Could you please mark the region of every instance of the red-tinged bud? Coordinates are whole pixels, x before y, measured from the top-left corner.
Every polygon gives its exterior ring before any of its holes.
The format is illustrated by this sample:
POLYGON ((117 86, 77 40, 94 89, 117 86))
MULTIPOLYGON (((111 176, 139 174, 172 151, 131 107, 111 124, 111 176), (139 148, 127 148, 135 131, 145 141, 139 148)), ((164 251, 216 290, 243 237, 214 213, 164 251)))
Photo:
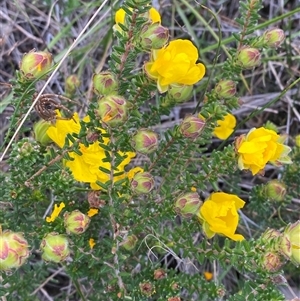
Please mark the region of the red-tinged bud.
POLYGON ((24 264, 29 255, 29 246, 22 233, 16 233, 9 230, 6 230, 2 232, 0 228, 0 271, 6 271, 14 268, 18 268, 24 264))
POLYGON ((261 55, 258 49, 246 46, 240 49, 237 54, 237 64, 243 68, 246 69, 251 69, 259 65, 261 61, 261 55))
POLYGON ((175 209, 176 213, 184 217, 185 218, 190 218, 195 215, 198 214, 200 208, 203 203, 200 199, 199 195, 195 192, 190 192, 181 195, 176 199, 175 204, 175 209))
POLYGON ((158 135, 153 131, 149 129, 142 129, 138 130, 134 136, 133 136, 131 141, 132 145, 137 152, 144 154, 149 154, 155 151, 158 147, 159 142, 158 141, 158 135))
POLYGON ((293 263, 297 266, 299 266, 300 262, 300 220, 292 224, 289 224, 284 231, 281 238, 280 245, 280 250, 283 255, 293 263))
POLYGON ((96 74, 94 74, 93 79, 93 87, 94 93, 95 93, 100 96, 105 96, 113 94, 116 94, 118 90, 118 82, 115 77, 113 73, 106 71, 96 74))
POLYGON ((153 284, 149 282, 143 282, 145 283, 140 283, 139 285, 141 293, 142 294, 148 296, 148 297, 154 294, 155 292, 155 288, 153 284))
POLYGON ((135 193, 140 194, 146 194, 150 192, 154 187, 155 184, 154 179, 150 173, 148 172, 140 172, 135 174, 131 182, 131 188, 135 193))
POLYGON ((120 243, 120 247, 121 246, 128 251, 130 251, 134 249, 138 241, 138 238, 134 235, 129 235, 131 236, 127 236, 127 237, 124 241, 120 243))
POLYGON ((168 41, 169 37, 169 33, 167 28, 163 27, 160 23, 152 23, 152 24, 149 22, 144 25, 141 30, 140 40, 140 44, 143 49, 146 50, 159 49, 166 45, 168 41))
POLYGON ((184 119, 180 125, 179 127, 179 131, 184 137, 192 139, 199 137, 203 130, 205 125, 205 121, 196 116, 191 115, 184 118, 184 119))
POLYGON ((75 74, 68 76, 65 82, 65 89, 66 95, 71 96, 74 94, 79 87, 81 83, 81 82, 77 75, 75 74))
POLYGON ((84 233, 88 227, 90 222, 90 218, 89 217, 78 210, 75 210, 71 212, 72 213, 66 212, 64 215, 64 223, 67 233, 80 234, 84 233))
POLYGON ((270 241, 270 240, 277 239, 281 236, 281 234, 278 230, 270 228, 268 228, 261 236, 262 242, 266 243, 270 241))
POLYGON ((275 201, 283 201, 285 197, 287 191, 286 190, 286 185, 283 183, 277 180, 270 180, 265 187, 265 193, 268 198, 275 201))
POLYGON ((63 261, 68 257, 70 253, 69 246, 69 242, 66 236, 66 235, 59 234, 55 232, 52 232, 45 235, 41 243, 40 248, 42 252, 42 259, 46 261, 49 261, 58 263, 63 261))
POLYGON ((49 71, 52 66, 52 57, 50 53, 41 51, 35 51, 35 49, 34 49, 28 53, 25 54, 22 59, 20 63, 20 69, 25 80, 33 80, 41 77, 49 71))
POLYGON ((51 143, 52 141, 49 136, 48 137, 47 131, 51 124, 51 123, 48 122, 44 120, 41 120, 36 123, 35 123, 33 127, 35 136, 35 140, 42 144, 43 145, 47 145, 51 143))
POLYGON ((264 32, 263 37, 264 45, 269 47, 271 48, 275 48, 279 47, 284 40, 285 39, 285 35, 283 30, 278 28, 274 29, 271 29, 264 32))
POLYGON ((230 80, 220 80, 215 87, 215 91, 218 97, 226 99, 232 98, 236 93, 236 84, 234 81, 230 80))
POLYGON ((127 118, 127 110, 126 101, 122 96, 116 95, 110 95, 99 99, 98 104, 98 113, 102 121, 108 125, 112 127, 115 127, 125 122, 127 118))
POLYGON ((166 271, 163 269, 161 268, 154 271, 154 278, 155 280, 159 280, 165 278, 167 275, 166 271))
POLYGON ((284 262, 279 254, 275 252, 266 252, 266 253, 262 255, 261 261, 260 264, 263 269, 271 273, 277 272, 282 266, 284 262))
POLYGON ((166 99, 166 104, 168 105, 171 101, 177 103, 182 103, 189 100, 191 98, 193 90, 193 85, 187 85, 171 84, 167 92, 166 99))

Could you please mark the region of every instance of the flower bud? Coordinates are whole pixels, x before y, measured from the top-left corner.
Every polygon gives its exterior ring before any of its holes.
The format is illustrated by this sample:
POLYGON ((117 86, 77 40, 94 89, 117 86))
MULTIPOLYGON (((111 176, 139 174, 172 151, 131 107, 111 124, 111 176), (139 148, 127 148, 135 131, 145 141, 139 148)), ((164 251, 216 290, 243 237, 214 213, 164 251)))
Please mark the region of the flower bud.
POLYGON ((33 80, 42 76, 49 71, 52 66, 52 57, 50 53, 41 51, 35 51, 35 49, 34 49, 28 53, 24 54, 24 55, 20 63, 20 69, 22 73, 22 74, 26 80, 33 80))
POLYGON ((0 271, 5 270, 9 270, 13 268, 18 268, 24 264, 29 255, 29 248, 28 243, 25 239, 22 233, 16 233, 8 230, 1 232, 0 228, 0 271))
POLYGON ((66 236, 55 232, 52 232, 45 235, 41 243, 40 248, 42 252, 42 259, 46 261, 50 261, 58 263, 63 261, 68 257, 70 253, 69 246, 69 242, 66 236))
POLYGON ((68 96, 72 96, 76 91, 80 85, 81 83, 81 82, 77 75, 75 74, 68 76, 65 82, 65 91, 68 96))
POLYGON ((260 53, 258 49, 249 47, 247 46, 245 46, 241 48, 237 54, 237 64, 243 68, 246 69, 251 69, 259 65, 260 63, 261 54, 260 53))
POLYGON ((288 259, 292 261, 296 266, 299 266, 300 262, 300 220, 292 224, 289 224, 286 228, 281 238, 280 245, 280 250, 283 255, 288 259))
POLYGON ((66 212, 64 215, 64 223, 67 233, 80 234, 84 233, 88 227, 90 222, 90 218, 89 217, 78 210, 75 210, 71 212, 72 213, 66 212))
POLYGON ((261 239, 263 243, 266 243, 270 241, 271 240, 278 239, 281 235, 281 234, 278 230, 270 228, 269 228, 261 235, 261 239))
POLYGON ((175 209, 176 213, 186 218, 190 218, 194 215, 198 213, 200 208, 203 203, 200 199, 199 195, 197 193, 193 192, 189 192, 181 195, 176 199, 175 204, 175 209))
POLYGON ((194 139, 200 136, 205 125, 205 121, 201 119, 196 116, 191 115, 186 117, 185 117, 179 127, 179 131, 183 136, 187 138, 194 139))
POLYGON ((230 80, 220 80, 215 87, 215 91, 218 96, 218 97, 226 99, 228 99, 232 97, 236 94, 236 85, 234 81, 230 80))
POLYGON ((283 201, 285 197, 286 193, 286 185, 281 182, 277 180, 270 180, 265 187, 265 193, 268 198, 275 201, 283 201))
POLYGON ((140 43, 141 47, 145 50, 158 49, 162 48, 168 41, 169 37, 169 33, 167 28, 162 26, 160 23, 152 23, 152 24, 148 22, 142 27, 140 37, 140 43))
POLYGON ((140 172, 135 174, 131 182, 131 188, 135 193, 140 194, 146 194, 150 192, 154 187, 155 181, 154 183, 154 179, 152 176, 149 172, 140 172))
POLYGON ((136 133, 132 138, 131 143, 135 150, 143 154, 149 154, 155 151, 158 147, 158 136, 154 131, 147 129, 141 129, 136 132, 136 133))
POLYGON ((277 272, 282 266, 283 265, 283 261, 280 255, 275 252, 266 252, 264 255, 263 253, 260 264, 263 269, 271 273, 277 272))
POLYGON ((264 32, 263 37, 264 45, 272 48, 276 48, 284 41, 285 37, 284 31, 282 29, 276 28, 275 29, 271 29, 264 32))
POLYGON ((164 269, 160 268, 154 271, 154 278, 155 280, 159 280, 165 278, 167 275, 166 271, 164 269))
POLYGON ((48 122, 44 120, 41 120, 36 123, 35 123, 33 127, 35 136, 35 140, 42 144, 43 145, 47 145, 52 142, 52 141, 49 136, 48 137, 47 131, 51 124, 48 122))
POLYGON ((98 95, 104 95, 104 96, 112 94, 116 94, 118 89, 118 82, 115 77, 113 73, 106 71, 96 74, 94 74, 93 79, 93 88, 94 92, 98 95))
POLYGON ((135 235, 131 235, 127 237, 124 241, 120 243, 120 247, 121 246, 125 249, 129 251, 133 250, 135 247, 137 243, 138 239, 135 235))
POLYGON ((169 104, 171 100, 172 101, 176 103, 182 103, 190 99, 192 95, 193 89, 193 85, 187 85, 171 84, 167 92, 166 99, 167 104, 169 104))
POLYGON ((141 293, 141 294, 145 295, 149 297, 153 294, 155 293, 155 287, 151 284, 153 283, 147 282, 143 282, 145 283, 140 283, 139 285, 141 293))
POLYGON ((34 147, 32 143, 28 141, 22 141, 18 144, 19 148, 19 153, 20 157, 25 158, 25 157, 29 157, 34 151, 34 147))
POLYGON ((119 125, 126 121, 127 117, 127 112, 126 101, 122 96, 116 95, 109 95, 111 96, 106 96, 98 100, 98 113, 102 121, 112 127, 118 126, 119 125))
POLYGON ((295 138, 295 143, 298 148, 300 148, 300 135, 297 135, 295 138))

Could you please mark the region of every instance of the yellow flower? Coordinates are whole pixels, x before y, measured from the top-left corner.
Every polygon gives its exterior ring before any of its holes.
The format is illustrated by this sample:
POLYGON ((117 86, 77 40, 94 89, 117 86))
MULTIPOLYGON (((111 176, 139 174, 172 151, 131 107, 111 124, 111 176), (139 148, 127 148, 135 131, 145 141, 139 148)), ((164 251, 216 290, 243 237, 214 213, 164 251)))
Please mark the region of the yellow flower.
POLYGON ((206 271, 205 270, 204 275, 204 276, 207 281, 210 281, 213 277, 213 273, 206 271))
POLYGON ((224 140, 228 138, 232 133, 233 132, 236 125, 236 117, 229 113, 226 115, 225 115, 223 120, 218 120, 217 122, 218 126, 214 128, 213 134, 218 138, 222 140, 224 140))
POLYGON ((54 206, 54 208, 50 217, 46 217, 46 222, 50 223, 51 222, 55 221, 55 220, 59 215, 62 210, 65 206, 65 205, 62 201, 58 207, 56 203, 54 206))
POLYGON ((95 208, 90 208, 88 212, 87 213, 88 216, 91 217, 97 214, 98 214, 99 210, 95 208))
POLYGON ((158 90, 162 93, 167 91, 170 84, 174 84, 193 85, 202 79, 205 74, 205 66, 200 63, 195 63, 198 59, 198 51, 191 41, 178 39, 170 42, 168 45, 161 49, 153 50, 151 56, 151 61, 145 64, 145 71, 149 77, 157 81, 158 90))
POLYGON ((96 244, 95 240, 92 238, 91 239, 90 237, 89 242, 90 249, 93 249, 96 244))
POLYGON ((241 235, 235 233, 239 220, 239 216, 237 210, 244 207, 245 202, 235 195, 221 192, 216 193, 212 193, 209 197, 200 208, 198 215, 199 221, 201 222, 204 232, 208 238, 211 238, 217 233, 224 235, 235 241, 239 241, 245 238, 241 235))
MULTIPOLYGON (((106 157, 104 149, 100 147, 99 142, 97 141, 87 147, 83 144, 79 142, 79 149, 82 154, 81 156, 74 152, 69 152, 68 154, 73 160, 64 162, 66 166, 70 169, 75 180, 83 182, 90 183, 91 189, 98 190, 101 188, 95 183, 98 181, 105 183, 110 180, 110 175, 99 170, 100 166, 106 169, 110 170, 111 166, 110 162, 106 162, 106 157)), ((68 133, 79 133, 81 128, 79 118, 77 113, 73 115, 74 120, 63 120, 57 119, 56 124, 49 127, 47 134, 51 140, 55 142, 61 148, 64 146, 66 137, 68 133)), ((114 172, 117 173, 124 172, 123 174, 114 177, 114 181, 117 181, 126 177, 126 173, 124 171, 125 166, 129 163, 134 156, 135 158, 135 153, 131 152, 123 152, 119 151, 118 154, 124 157, 123 161, 119 164, 114 172)), ((90 119, 86 117, 82 120, 87 123, 90 119)), ((104 140, 104 144, 108 143, 109 139, 105 138, 104 140)))
POLYGON ((263 170, 268 162, 280 167, 283 163, 288 164, 292 163, 290 158, 287 154, 291 151, 290 147, 283 144, 285 138, 284 136, 280 136, 274 131, 261 127, 259 128, 252 128, 247 135, 243 135, 237 138, 235 144, 236 150, 238 154, 238 165, 241 170, 246 169, 250 169, 253 175, 257 174, 263 170))

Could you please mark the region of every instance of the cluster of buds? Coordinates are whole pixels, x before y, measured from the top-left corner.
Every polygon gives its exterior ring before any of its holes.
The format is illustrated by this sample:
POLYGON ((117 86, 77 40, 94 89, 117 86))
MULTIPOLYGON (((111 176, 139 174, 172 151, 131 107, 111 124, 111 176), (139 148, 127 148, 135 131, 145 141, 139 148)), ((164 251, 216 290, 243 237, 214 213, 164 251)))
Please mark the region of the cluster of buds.
POLYGON ((104 71, 97 74, 94 74, 92 81, 93 81, 93 92, 100 96, 105 96, 113 94, 117 94, 118 89, 119 85, 113 73, 106 71, 104 71))
POLYGON ((98 114, 103 122, 108 125, 112 127, 115 127, 123 123, 127 120, 127 103, 124 97, 117 95, 108 95, 110 96, 105 96, 99 99, 98 102, 98 114))
POLYGON ((142 27, 140 35, 140 46, 145 50, 159 49, 163 47, 168 42, 169 36, 169 32, 167 28, 162 26, 159 22, 154 23, 148 22, 142 27))
POLYGON ((233 97, 236 93, 236 84, 234 81, 230 80, 222 80, 218 82, 215 87, 215 91, 218 97, 222 99, 229 99, 233 97))
POLYGON ((145 154, 149 154, 155 151, 158 147, 158 135, 153 131, 149 129, 141 129, 136 132, 132 138, 131 143, 135 150, 140 153, 145 154))
POLYGON ((196 116, 192 115, 188 116, 187 115, 179 126, 179 131, 182 135, 183 136, 190 139, 194 139, 198 137, 199 137, 203 130, 205 125, 205 121, 196 116))
POLYGON ((260 239, 260 243, 264 248, 264 252, 262 255, 259 263, 262 268, 270 272, 277 272, 282 266, 286 260, 290 260, 294 264, 297 266, 300 264, 300 221, 298 220, 297 222, 288 225, 282 233, 274 229, 267 229, 262 235, 260 239))
POLYGON ((52 65, 52 56, 50 53, 42 51, 37 51, 34 49, 28 53, 24 54, 24 55, 20 63, 20 70, 22 74, 23 79, 26 80, 30 81, 34 80, 38 78, 41 78, 51 69, 52 65))
POLYGON ((188 192, 190 193, 185 193, 180 195, 176 200, 174 206, 176 213, 184 217, 185 218, 190 218, 197 214, 198 214, 200 208, 203 203, 200 199, 199 195, 195 192, 188 192))
POLYGON ((66 212, 64 215, 64 223, 67 233, 80 234, 84 233, 88 227, 90 222, 90 218, 89 217, 78 210, 75 210, 71 212, 72 213, 66 212))
POLYGON ((14 268, 18 268, 24 264, 29 255, 29 246, 22 233, 16 233, 9 230, 2 231, 0 226, 0 271, 6 271, 14 268))
POLYGON ((131 190, 137 194, 146 194, 150 192, 154 187, 155 184, 154 179, 150 173, 148 172, 139 172, 135 174, 131 182, 131 190))
POLYGON ((52 232, 45 235, 40 245, 40 248, 42 252, 42 259, 46 261, 49 261, 58 263, 63 261, 69 256, 70 252, 69 246, 69 242, 66 236, 55 232, 52 232))

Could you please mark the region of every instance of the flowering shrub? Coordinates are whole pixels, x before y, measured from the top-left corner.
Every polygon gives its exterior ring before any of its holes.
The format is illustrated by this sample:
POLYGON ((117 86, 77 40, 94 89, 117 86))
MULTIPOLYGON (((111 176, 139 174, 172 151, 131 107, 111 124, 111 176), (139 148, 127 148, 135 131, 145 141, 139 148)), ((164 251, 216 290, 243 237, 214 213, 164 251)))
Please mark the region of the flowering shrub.
MULTIPOLYGON (((42 25, 41 37, 34 37, 29 24, 20 39, 8 38, 15 43, 3 51, 5 59, 20 57, 15 53, 26 48, 30 39, 50 52, 27 50, 19 65, 14 60, 0 72, 0 78, 15 66, 21 66, 7 86, 12 90, 8 97, 0 91, 4 99, 0 108, 9 104, 14 108, 12 115, 1 119, 0 223, 5 230, 0 230, 0 296, 8 300, 169 300, 287 300, 282 295, 278 281, 297 281, 296 267, 299 263, 299 223, 300 141, 293 124, 298 117, 294 86, 300 82, 291 72, 297 68, 291 54, 295 52, 292 32, 291 12, 262 23, 266 16, 259 16, 262 1, 254 0, 241 2, 233 33, 224 31, 214 11, 225 12, 211 2, 208 9, 196 3, 170 1, 171 5, 153 8, 151 0, 126 0, 113 4, 105 0, 91 3, 64 1, 64 8, 59 1, 47 9, 48 22, 42 25), (288 27, 289 41, 284 43, 285 29, 266 28, 275 20, 288 27), (261 91, 269 92, 273 94, 260 97, 261 91), (75 39, 71 48, 65 46, 75 39)), ((20 15, 16 13, 4 20, 19 20, 11 34, 20 29, 25 20, 17 19, 26 13, 35 14, 50 1, 44 1, 38 11, 28 4, 20 15)), ((41 19, 33 15, 34 25, 41 19)))

